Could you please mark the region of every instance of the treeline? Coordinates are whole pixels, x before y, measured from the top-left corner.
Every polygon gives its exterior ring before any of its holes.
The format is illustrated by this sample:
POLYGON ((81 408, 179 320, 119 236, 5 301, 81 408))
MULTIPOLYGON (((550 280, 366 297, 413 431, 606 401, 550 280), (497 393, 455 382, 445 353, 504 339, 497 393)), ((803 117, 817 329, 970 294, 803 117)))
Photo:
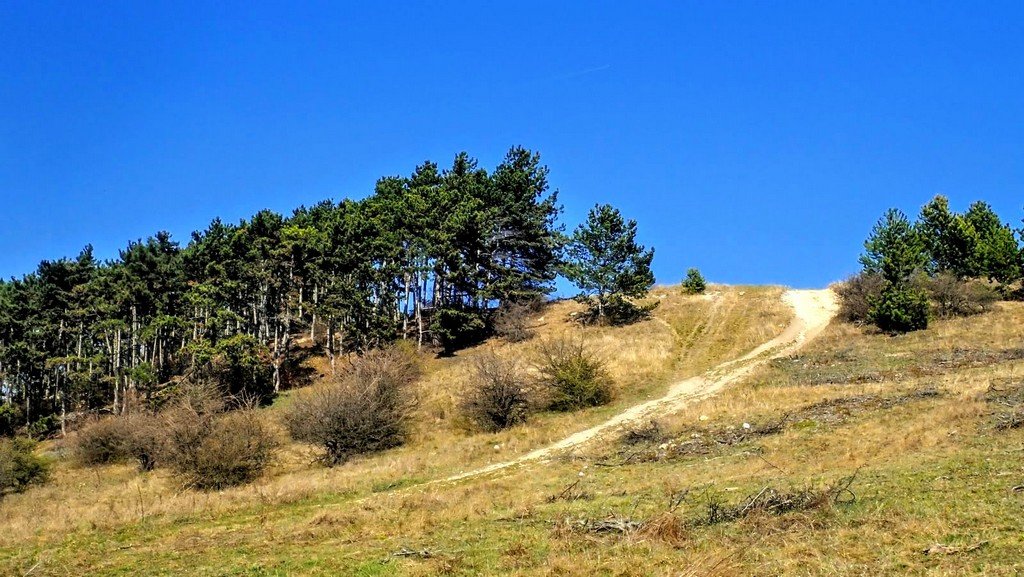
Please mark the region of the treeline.
POLYGON ((565 239, 558 221, 561 209, 538 154, 516 146, 491 173, 463 152, 447 169, 426 161, 406 177, 382 177, 371 195, 359 201, 326 202, 296 209, 289 218, 267 210, 234 225, 215 220, 183 246, 164 232, 128 245, 113 261, 99 262, 87 246, 77 258, 42 262, 34 273, 0 283, 0 435, 29 424, 36 435, 63 428, 68 416, 101 409, 120 414, 141 403, 155 404, 181 379, 212 381, 231 395, 265 397, 293 383, 297 373, 296 341, 306 340, 331 359, 403 339, 449 352, 487 336, 498 307, 538 299, 552 291, 565 239))
POLYGON ((937 196, 921 209, 915 222, 897 209, 889 209, 876 224, 865 244, 865 252, 860 259, 863 271, 843 285, 839 291, 842 301, 841 315, 848 321, 873 323, 884 331, 896 333, 927 328, 930 318, 966 315, 984 311, 993 300, 1018 296, 1020 292, 1018 284, 1024 274, 1024 253, 1017 239, 1024 240, 1024 229, 1016 230, 1002 221, 987 202, 974 202, 964 214, 952 211, 945 196, 937 196))

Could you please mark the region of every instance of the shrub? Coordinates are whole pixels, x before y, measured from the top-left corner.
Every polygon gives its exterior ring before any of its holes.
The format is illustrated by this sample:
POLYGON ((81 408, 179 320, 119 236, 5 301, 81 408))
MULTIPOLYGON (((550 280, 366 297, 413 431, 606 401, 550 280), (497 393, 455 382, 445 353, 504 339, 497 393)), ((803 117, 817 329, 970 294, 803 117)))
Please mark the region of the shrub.
POLYGON ((494 432, 508 428, 526 421, 531 408, 531 397, 526 377, 520 366, 514 360, 502 358, 491 351, 475 359, 472 375, 474 383, 470 391, 461 403, 462 412, 470 421, 485 431, 494 432))
POLYGON ((401 341, 387 348, 372 350, 354 359, 345 377, 362 383, 383 382, 393 383, 402 387, 407 387, 416 381, 422 374, 422 360, 415 346, 410 341, 401 341))
POLYGON ((612 387, 603 362, 586 346, 582 338, 565 337, 546 341, 539 347, 540 359, 538 370, 541 375, 541 382, 551 396, 549 409, 559 411, 567 411, 606 404, 613 399, 612 387))
POLYGON ((136 462, 141 471, 151 471, 160 463, 166 451, 165 447, 166 437, 163 423, 159 416, 149 413, 143 413, 127 417, 128 426, 131 432, 126 449, 127 456, 136 462))
POLYGON ((49 467, 45 460, 34 454, 35 443, 28 438, 13 438, 9 439, 0 439, 0 498, 9 493, 17 493, 22 492, 32 485, 44 483, 48 479, 49 467))
POLYGON ((881 274, 869 272, 861 272, 835 287, 840 300, 839 318, 847 322, 856 323, 866 323, 873 322, 871 314, 872 301, 879 298, 885 283, 881 274))
POLYGON ((872 300, 871 315, 875 323, 881 330, 891 333, 902 333, 926 329, 928 325, 929 305, 928 298, 924 291, 911 286, 896 286, 890 285, 883 290, 877 299, 872 300))
POLYGON ((128 459, 130 443, 131 432, 126 419, 119 417, 110 417, 98 420, 79 430, 71 440, 71 451, 76 460, 83 465, 95 465, 122 462, 128 459))
POLYGON ((575 318, 584 325, 602 325, 621 326, 631 324, 649 318, 652 312, 661 304, 657 301, 645 304, 637 304, 618 294, 614 294, 604 298, 604 304, 599 307, 597 303, 597 299, 586 296, 579 296, 573 299, 588 307, 586 311, 575 318))
POLYGON ((411 414, 415 406, 415 396, 411 386, 420 373, 419 359, 410 348, 394 347, 390 349, 373 351, 358 359, 350 370, 336 381, 299 394, 284 418, 285 426, 294 439, 319 446, 323 450, 322 461, 329 466, 343 464, 354 455, 385 450, 401 445, 407 437, 411 414))
POLYGON ((494 330, 496 335, 505 339, 510 342, 520 342, 528 340, 534 336, 534 331, 529 327, 530 317, 541 309, 542 301, 537 300, 522 302, 506 302, 501 304, 494 319, 494 330))
POLYGON ((962 280, 950 273, 942 272, 927 280, 925 286, 933 304, 933 310, 938 318, 950 318, 960 316, 969 316, 987 311, 998 298, 997 292, 982 282, 971 282, 962 280))
POLYGON ((155 414, 141 413, 123 416, 111 417, 96 421, 80 430, 72 439, 71 446, 72 454, 78 462, 84 465, 98 465, 131 461, 135 461, 141 470, 148 471, 155 467, 163 450, 164 436, 164 428, 160 419, 155 414))
POLYGON ((31 423, 27 429, 28 435, 33 438, 48 438, 60 431, 61 425, 60 418, 55 415, 47 415, 31 423))
POLYGON ((252 403, 247 403, 233 411, 223 412, 223 403, 218 403, 207 396, 196 398, 185 398, 160 414, 165 436, 159 458, 185 481, 186 486, 205 490, 216 489, 247 483, 259 477, 270 463, 278 446, 278 441, 252 403))
POLYGON ((15 405, 4 403, 0 405, 0 437, 4 437, 13 436, 22 421, 21 409, 15 405))
POLYGON ((689 294, 700 294, 705 292, 707 286, 706 281, 700 272, 697 268, 690 268, 682 284, 684 291, 689 294))

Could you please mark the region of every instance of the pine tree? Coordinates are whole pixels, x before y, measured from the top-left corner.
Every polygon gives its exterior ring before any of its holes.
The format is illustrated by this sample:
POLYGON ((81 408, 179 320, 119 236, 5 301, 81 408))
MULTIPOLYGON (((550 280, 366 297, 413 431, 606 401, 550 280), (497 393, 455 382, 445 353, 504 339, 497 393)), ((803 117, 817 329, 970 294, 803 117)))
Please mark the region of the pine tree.
POLYGON ((912 276, 924 268, 928 259, 922 237, 903 213, 897 209, 890 209, 875 225, 870 236, 865 242, 865 253, 860 259, 866 273, 880 273, 885 283, 880 295, 871 302, 871 316, 878 327, 887 332, 905 332, 927 328, 928 321, 928 299, 926 294, 912 283, 912 276))
POLYGON ((637 225, 635 220, 624 220, 620 212, 612 206, 605 204, 596 206, 589 211, 587 221, 575 229, 568 247, 564 275, 582 290, 581 298, 586 302, 599 322, 617 322, 626 320, 642 311, 624 299, 644 297, 655 281, 650 267, 655 251, 636 243, 637 225))
POLYGON ((700 294, 705 292, 706 288, 706 281, 703 276, 697 268, 689 268, 682 284, 685 292, 689 294, 700 294))
POLYGON ((296 339, 306 339, 333 360, 341 354, 358 354, 400 338, 414 338, 419 345, 437 344, 447 352, 485 337, 501 304, 536 298, 551 291, 562 247, 557 192, 549 191, 548 172, 537 153, 515 146, 491 174, 466 153, 458 154, 447 171, 427 160, 408 177, 382 177, 370 195, 362 200, 327 201, 296 209, 289 218, 267 210, 234 224, 215 219, 182 249, 166 232, 130 243, 110 262, 97 262, 88 246, 77 258, 43 262, 35 272, 0 284, 0 414, 42 434, 60 424, 55 415, 104 409, 117 413, 130 412, 182 378, 214 380, 228 393, 272 394, 289 383, 296 339))
POLYGON ((977 238, 972 261, 974 275, 1003 283, 1010 283, 1021 278, 1020 250, 1012 229, 1009 225, 1002 223, 997 215, 987 203, 979 201, 972 204, 963 217, 968 226, 973 230, 977 238))
POLYGON ((491 175, 488 223, 485 242, 491 260, 486 297, 503 301, 528 301, 550 293, 557 274, 561 237, 560 230, 556 223, 561 208, 557 201, 557 190, 548 194, 548 167, 540 165, 540 155, 520 147, 513 147, 491 175))
POLYGON ((916 226, 929 258, 932 272, 949 272, 962 279, 976 275, 973 265, 974 255, 978 241, 977 235, 971 225, 960 215, 950 211, 947 197, 939 195, 922 208, 916 226))

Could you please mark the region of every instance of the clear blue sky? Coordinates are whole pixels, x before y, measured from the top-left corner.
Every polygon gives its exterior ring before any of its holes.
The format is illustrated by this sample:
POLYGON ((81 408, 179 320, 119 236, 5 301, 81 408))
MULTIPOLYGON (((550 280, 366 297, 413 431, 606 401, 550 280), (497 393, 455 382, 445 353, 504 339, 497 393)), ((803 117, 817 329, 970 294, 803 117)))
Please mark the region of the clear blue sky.
POLYGON ((101 257, 112 257, 130 240, 168 229, 181 242, 216 215, 233 221, 266 207, 282 212, 326 198, 362 197, 381 175, 405 174, 425 158, 445 164, 463 149, 491 168, 512 144, 541 151, 573 226, 595 202, 610 202, 638 221, 643 242, 656 247, 655 270, 660 282, 677 282, 688 266, 699 266, 712 281, 820 286, 855 271, 863 237, 884 209, 893 205, 913 213, 934 194, 946 194, 958 210, 979 197, 990 201, 1004 219, 1017 225, 1024 214, 1024 6, 1021 2, 643 2, 565 2, 281 3, 59 2, 8 0, 0 3, 0 276, 22 275, 44 258, 72 256, 90 242, 101 257))

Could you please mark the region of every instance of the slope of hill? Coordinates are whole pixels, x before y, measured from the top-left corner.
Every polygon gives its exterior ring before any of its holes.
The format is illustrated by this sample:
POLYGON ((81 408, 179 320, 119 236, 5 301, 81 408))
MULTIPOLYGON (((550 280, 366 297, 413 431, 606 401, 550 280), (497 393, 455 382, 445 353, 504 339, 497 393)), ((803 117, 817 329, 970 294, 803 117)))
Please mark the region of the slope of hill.
POLYGON ((474 357, 493 347, 503 354, 529 356, 534 343, 489 343, 449 359, 431 360, 421 387, 416 433, 408 446, 328 470, 311 463, 308 448, 289 446, 275 470, 255 485, 214 493, 181 491, 161 472, 141 474, 126 466, 81 469, 61 461, 52 484, 0 502, 0 572, 40 575, 90 572, 112 574, 463 574, 893 574, 1016 574, 1020 569, 1024 434, 1021 430, 1024 358, 1019 341, 1024 305, 1006 302, 984 316, 937 323, 930 331, 894 338, 834 323, 798 353, 767 361, 710 397, 679 407, 674 413, 539 462, 455 482, 430 482, 520 457, 666 392, 670 384, 741 356, 783 333, 790 315, 779 288, 715 287, 709 297, 685 297, 672 287, 653 290, 662 303, 651 320, 630 327, 581 329, 567 321, 575 303, 556 303, 535 320, 540 337, 581 330, 609 361, 619 392, 613 405, 574 414, 542 414, 526 425, 496 434, 470 433, 461 425, 456 408, 474 357))

